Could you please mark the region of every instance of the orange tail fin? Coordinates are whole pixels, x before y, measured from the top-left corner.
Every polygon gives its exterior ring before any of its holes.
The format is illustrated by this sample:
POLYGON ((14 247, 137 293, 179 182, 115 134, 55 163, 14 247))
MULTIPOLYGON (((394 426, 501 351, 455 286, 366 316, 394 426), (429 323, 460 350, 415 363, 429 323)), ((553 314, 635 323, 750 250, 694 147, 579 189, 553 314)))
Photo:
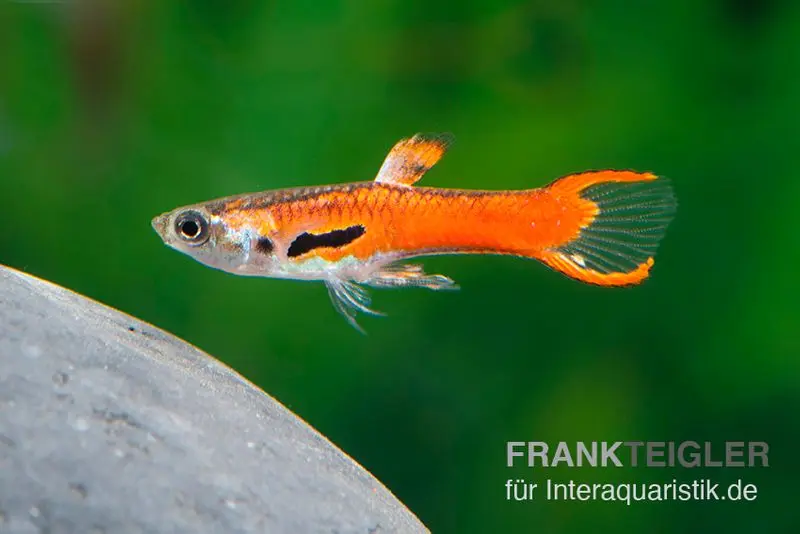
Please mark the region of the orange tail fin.
POLYGON ((552 268, 570 277, 588 283, 606 286, 622 286, 640 283, 648 276, 658 245, 675 213, 677 204, 670 182, 666 179, 652 174, 627 171, 597 171, 566 176, 552 183, 547 189, 552 195, 563 198, 584 211, 583 224, 577 236, 567 242, 540 252, 539 259, 552 268))

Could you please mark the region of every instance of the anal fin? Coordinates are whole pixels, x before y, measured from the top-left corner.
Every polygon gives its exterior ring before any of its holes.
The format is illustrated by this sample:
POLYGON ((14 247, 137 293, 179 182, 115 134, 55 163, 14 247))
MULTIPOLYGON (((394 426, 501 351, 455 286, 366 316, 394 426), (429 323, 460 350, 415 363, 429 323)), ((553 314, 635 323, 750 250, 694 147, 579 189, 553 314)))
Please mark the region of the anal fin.
MULTIPOLYGON (((373 287, 381 288, 421 287, 433 290, 455 290, 460 289, 453 280, 441 274, 430 275, 425 273, 421 265, 407 264, 385 266, 360 283, 373 287)), ((363 334, 366 333, 356 320, 357 313, 362 313, 374 316, 386 315, 370 308, 371 300, 368 291, 355 282, 334 278, 325 282, 332 302, 335 308, 347 321, 350 325, 363 334)))
POLYGON ((458 285, 449 277, 439 274, 430 275, 424 272, 423 267, 417 264, 404 264, 400 265, 390 265, 372 274, 364 283, 373 287, 420 287, 435 290, 455 290, 459 289, 458 285))

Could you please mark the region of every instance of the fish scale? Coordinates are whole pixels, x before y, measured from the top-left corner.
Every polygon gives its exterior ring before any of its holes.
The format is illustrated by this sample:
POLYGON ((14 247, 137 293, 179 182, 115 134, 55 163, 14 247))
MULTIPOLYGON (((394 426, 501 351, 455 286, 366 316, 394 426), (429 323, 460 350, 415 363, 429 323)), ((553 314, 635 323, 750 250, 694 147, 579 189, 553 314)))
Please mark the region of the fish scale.
POLYGON ((455 282, 443 275, 428 275, 420 265, 403 263, 414 257, 437 254, 506 254, 539 260, 549 267, 579 281, 602 286, 636 285, 649 276, 655 252, 678 206, 670 182, 651 173, 607 170, 566 175, 543 188, 515 191, 492 191, 416 187, 416 182, 440 160, 452 142, 450 134, 418 135, 399 141, 389 152, 374 181, 286 189, 233 196, 178 208, 154 218, 152 225, 166 244, 211 267, 240 275, 322 281, 326 284, 336 309, 355 327, 357 313, 379 314, 370 308, 370 297, 362 285, 378 287, 422 287, 435 290, 456 289, 455 282))

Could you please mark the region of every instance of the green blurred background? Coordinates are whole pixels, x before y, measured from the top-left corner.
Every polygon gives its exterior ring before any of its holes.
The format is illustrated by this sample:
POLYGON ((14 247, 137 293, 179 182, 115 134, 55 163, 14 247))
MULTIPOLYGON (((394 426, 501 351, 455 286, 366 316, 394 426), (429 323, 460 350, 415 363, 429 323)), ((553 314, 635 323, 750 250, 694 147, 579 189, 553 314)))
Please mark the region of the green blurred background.
POLYGON ((800 2, 748 0, 602 1, 422 0, 350 1, 281 0, 118 2, 84 0, 79 3, 0 2, 0 261, 74 289, 173 332, 223 360, 295 411, 375 474, 435 532, 799 532, 797 443, 800 436, 800 323, 797 283, 800 248, 796 221, 800 140, 800 2), (177 206, 246 191, 371 179, 394 141, 418 131, 454 131, 459 141, 425 180, 427 186, 504 189, 538 187, 561 175, 591 168, 649 169, 672 178, 681 204, 647 284, 616 291, 583 286, 530 261, 492 257, 437 257, 425 261, 427 270, 454 277, 463 291, 441 294, 417 290, 374 292, 376 307, 390 314, 386 319, 362 318, 369 335, 361 336, 334 313, 323 285, 232 276, 209 269, 163 246, 150 227, 150 217, 177 206), (763 440, 771 444, 770 469, 513 469, 505 468, 506 441, 763 440), (506 503, 506 478, 543 482, 548 475, 562 480, 660 482, 708 477, 724 482, 741 478, 760 487, 754 503, 506 503))

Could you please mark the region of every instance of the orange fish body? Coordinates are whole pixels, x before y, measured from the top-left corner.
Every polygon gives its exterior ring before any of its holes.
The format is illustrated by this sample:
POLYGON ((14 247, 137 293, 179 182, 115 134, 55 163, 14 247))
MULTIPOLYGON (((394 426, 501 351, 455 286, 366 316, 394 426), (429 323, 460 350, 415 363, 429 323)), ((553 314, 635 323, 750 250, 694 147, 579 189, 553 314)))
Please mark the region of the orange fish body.
POLYGON ((415 286, 436 289, 455 289, 453 281, 442 275, 427 275, 419 265, 399 265, 400 260, 423 255, 468 253, 513 255, 537 259, 554 269, 580 281, 605 286, 635 285, 647 277, 658 245, 677 206, 669 181, 651 174, 626 171, 596 171, 566 176, 543 188, 519 191, 481 191, 417 187, 413 185, 441 158, 452 140, 448 135, 430 136, 418 135, 395 144, 374 181, 273 191, 235 196, 173 210, 154 219, 153 225, 166 243, 211 266, 239 274, 325 281, 337 308, 355 327, 355 312, 377 313, 369 309, 369 297, 359 284, 381 287, 415 286))

